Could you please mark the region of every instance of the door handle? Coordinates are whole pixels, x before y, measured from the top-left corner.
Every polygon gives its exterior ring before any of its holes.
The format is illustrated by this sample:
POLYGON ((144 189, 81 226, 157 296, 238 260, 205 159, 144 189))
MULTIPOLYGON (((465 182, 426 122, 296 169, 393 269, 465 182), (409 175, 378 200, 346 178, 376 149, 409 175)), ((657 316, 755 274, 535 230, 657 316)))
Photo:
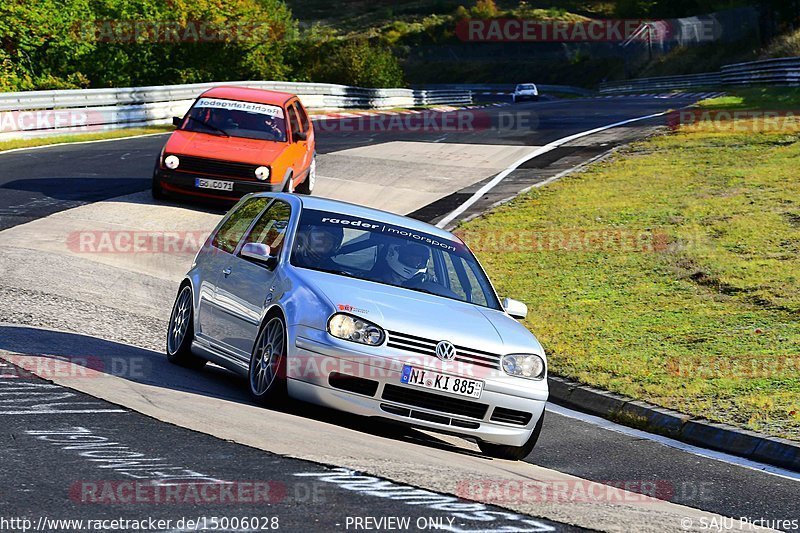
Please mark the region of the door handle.
POLYGON ((228 267, 223 270, 222 269, 222 273, 226 278, 229 274, 230 276, 231 271, 232 271, 230 267, 228 267))

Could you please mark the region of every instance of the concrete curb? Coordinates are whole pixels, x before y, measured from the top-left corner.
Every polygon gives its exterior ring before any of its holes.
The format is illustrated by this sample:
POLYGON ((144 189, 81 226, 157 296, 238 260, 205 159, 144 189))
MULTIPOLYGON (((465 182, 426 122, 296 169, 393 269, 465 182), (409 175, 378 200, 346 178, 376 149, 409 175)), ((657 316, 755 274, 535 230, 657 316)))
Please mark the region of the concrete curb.
POLYGON ((550 401, 560 405, 582 411, 626 425, 662 435, 694 445, 738 456, 794 471, 800 473, 800 443, 795 442, 693 417, 689 415, 591 387, 557 376, 549 376, 550 401))

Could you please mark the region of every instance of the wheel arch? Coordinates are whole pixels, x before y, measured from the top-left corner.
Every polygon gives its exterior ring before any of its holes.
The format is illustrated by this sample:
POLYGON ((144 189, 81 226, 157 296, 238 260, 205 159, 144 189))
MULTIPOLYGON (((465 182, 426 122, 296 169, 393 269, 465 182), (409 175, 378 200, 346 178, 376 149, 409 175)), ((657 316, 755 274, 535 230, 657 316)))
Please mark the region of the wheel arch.
POLYGON ((286 187, 289 180, 293 178, 294 172, 293 173, 293 168, 289 167, 286 171, 281 182, 280 191, 283 192, 286 190, 286 187))

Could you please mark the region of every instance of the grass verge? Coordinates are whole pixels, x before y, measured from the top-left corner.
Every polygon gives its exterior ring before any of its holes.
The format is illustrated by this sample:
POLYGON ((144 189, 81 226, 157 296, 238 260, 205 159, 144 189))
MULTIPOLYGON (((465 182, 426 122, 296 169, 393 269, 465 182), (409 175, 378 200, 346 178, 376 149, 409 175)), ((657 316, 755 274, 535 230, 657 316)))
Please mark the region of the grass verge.
POLYGON ((175 130, 173 126, 163 126, 151 126, 139 128, 130 128, 94 133, 78 133, 66 135, 57 135, 45 137, 4 141, 0 141, 0 152, 13 149, 68 143, 98 140, 122 138, 145 134, 164 133, 175 130))
MULTIPOLYGON (((531 311, 526 324, 545 345, 553 373, 697 416, 800 441, 800 183, 796 177, 800 159, 800 128, 796 121, 778 131, 761 129, 762 123, 752 122, 749 129, 691 126, 631 146, 614 158, 544 188, 534 190, 458 229, 476 251, 502 294, 523 299, 531 311)), ((726 99, 703 102, 706 109, 727 109, 733 106, 774 108, 775 96, 758 90, 732 95, 742 101, 726 99)), ((782 95, 791 106, 791 93, 782 95)))

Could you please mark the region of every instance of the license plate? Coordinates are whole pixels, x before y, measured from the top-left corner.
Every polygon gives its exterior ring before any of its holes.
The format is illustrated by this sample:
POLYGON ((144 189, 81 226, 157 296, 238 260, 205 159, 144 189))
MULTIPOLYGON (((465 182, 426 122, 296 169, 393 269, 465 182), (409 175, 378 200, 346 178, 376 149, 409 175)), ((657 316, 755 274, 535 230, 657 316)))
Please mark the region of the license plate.
POLYGON ((483 386, 483 382, 478 380, 453 376, 417 368, 408 365, 404 365, 401 379, 401 383, 423 388, 474 398, 480 398, 483 386))
POLYGON ((211 179, 197 178, 195 180, 195 186, 198 188, 226 191, 233 191, 234 183, 229 181, 215 180, 211 179))

